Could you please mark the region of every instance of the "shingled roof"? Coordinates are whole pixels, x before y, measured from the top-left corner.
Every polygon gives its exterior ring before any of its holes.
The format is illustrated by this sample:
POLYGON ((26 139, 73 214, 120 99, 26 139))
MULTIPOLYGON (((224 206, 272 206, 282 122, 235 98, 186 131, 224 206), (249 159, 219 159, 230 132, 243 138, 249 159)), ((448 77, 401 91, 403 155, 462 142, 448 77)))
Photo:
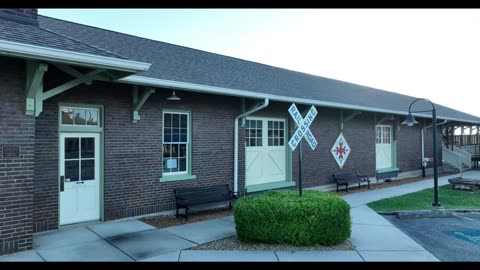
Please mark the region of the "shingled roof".
POLYGON ((14 22, 8 20, 0 19, 0 39, 13 42, 24 43, 39 46, 84 53, 122 59, 126 59, 118 55, 84 43, 38 27, 37 26, 14 22))
MULTIPOLYGON (((409 96, 346 82, 298 72, 217 54, 139 37, 108 30, 38 15, 40 30, 45 30, 84 44, 88 44, 92 49, 100 49, 105 53, 109 53, 137 61, 152 63, 151 67, 146 71, 137 75, 142 77, 200 85, 218 87, 226 89, 241 90, 271 97, 283 97, 325 102, 340 108, 363 108, 370 111, 407 113, 408 106, 416 98, 409 96)), ((436 104, 438 118, 474 123, 480 123, 480 118, 460 111, 436 104)), ((427 109, 425 105, 418 104, 414 109, 427 109)), ((70 47, 65 49, 78 50, 70 47)))

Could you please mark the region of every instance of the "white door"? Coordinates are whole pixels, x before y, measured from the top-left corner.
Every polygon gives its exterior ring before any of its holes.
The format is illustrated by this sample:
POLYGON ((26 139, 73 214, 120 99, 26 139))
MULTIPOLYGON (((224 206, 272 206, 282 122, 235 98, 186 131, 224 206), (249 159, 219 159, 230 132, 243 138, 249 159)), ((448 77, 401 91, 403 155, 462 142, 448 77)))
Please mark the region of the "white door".
POLYGON ((389 125, 377 125, 376 128, 376 169, 389 168, 392 166, 392 127, 389 125))
POLYGON ((286 152, 285 129, 285 119, 251 117, 246 119, 246 158, 245 162, 246 170, 246 185, 251 185, 282 181, 286 181, 286 152))
POLYGON ((99 186, 100 172, 99 168, 100 164, 100 145, 99 134, 81 133, 60 133, 60 139, 59 160, 60 164, 59 168, 60 182, 60 225, 96 220, 100 220, 100 199, 99 186))

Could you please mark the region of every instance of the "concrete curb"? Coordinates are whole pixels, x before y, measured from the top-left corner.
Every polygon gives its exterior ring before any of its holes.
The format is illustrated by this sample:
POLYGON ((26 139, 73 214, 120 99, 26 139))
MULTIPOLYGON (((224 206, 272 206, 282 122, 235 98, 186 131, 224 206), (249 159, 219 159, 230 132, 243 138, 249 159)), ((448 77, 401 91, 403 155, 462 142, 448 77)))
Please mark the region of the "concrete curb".
POLYGON ((480 209, 436 209, 434 210, 418 210, 396 211, 379 211, 376 213, 383 215, 397 215, 397 217, 401 219, 418 218, 425 218, 448 217, 453 217, 455 213, 476 212, 480 212, 480 209))

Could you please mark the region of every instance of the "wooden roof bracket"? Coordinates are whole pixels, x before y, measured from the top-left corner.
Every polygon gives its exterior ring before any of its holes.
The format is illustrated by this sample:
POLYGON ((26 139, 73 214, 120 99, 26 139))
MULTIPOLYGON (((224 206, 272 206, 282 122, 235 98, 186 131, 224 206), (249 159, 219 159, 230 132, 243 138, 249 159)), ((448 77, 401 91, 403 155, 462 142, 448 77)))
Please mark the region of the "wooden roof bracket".
POLYGON ((342 108, 340 111, 340 131, 342 131, 344 127, 345 122, 346 123, 358 115, 359 115, 363 112, 358 111, 354 111, 350 113, 350 114, 345 117, 344 116, 344 111, 342 108))
POLYGON ((61 70, 76 78, 74 79, 47 91, 43 91, 43 84, 44 74, 48 69, 48 65, 45 63, 41 63, 37 61, 28 60, 26 67, 26 111, 26 115, 38 117, 43 110, 43 102, 48 99, 81 84, 85 84, 90 85, 95 76, 105 71, 105 69, 96 69, 84 74, 71 67, 63 65, 55 65, 61 70))
POLYGON ((150 88, 145 89, 141 95, 140 97, 139 94, 139 88, 137 85, 133 85, 133 118, 132 123, 137 123, 140 119, 141 118, 139 114, 140 109, 141 109, 150 96, 151 94, 155 93, 155 89, 150 87, 150 88))

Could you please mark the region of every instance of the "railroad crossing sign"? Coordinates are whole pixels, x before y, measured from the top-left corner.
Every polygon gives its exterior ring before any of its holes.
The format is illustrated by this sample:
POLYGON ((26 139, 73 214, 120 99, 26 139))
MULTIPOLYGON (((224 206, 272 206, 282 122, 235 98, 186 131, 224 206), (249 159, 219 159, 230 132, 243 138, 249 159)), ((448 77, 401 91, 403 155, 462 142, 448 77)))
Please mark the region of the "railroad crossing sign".
POLYGON ((313 151, 318 144, 316 140, 310 130, 309 127, 312 123, 318 113, 316 109, 312 104, 312 106, 304 118, 303 118, 301 114, 293 102, 288 111, 294 120, 298 127, 298 128, 293 135, 288 144, 289 144, 290 148, 294 151, 304 136, 309 145, 313 151))

